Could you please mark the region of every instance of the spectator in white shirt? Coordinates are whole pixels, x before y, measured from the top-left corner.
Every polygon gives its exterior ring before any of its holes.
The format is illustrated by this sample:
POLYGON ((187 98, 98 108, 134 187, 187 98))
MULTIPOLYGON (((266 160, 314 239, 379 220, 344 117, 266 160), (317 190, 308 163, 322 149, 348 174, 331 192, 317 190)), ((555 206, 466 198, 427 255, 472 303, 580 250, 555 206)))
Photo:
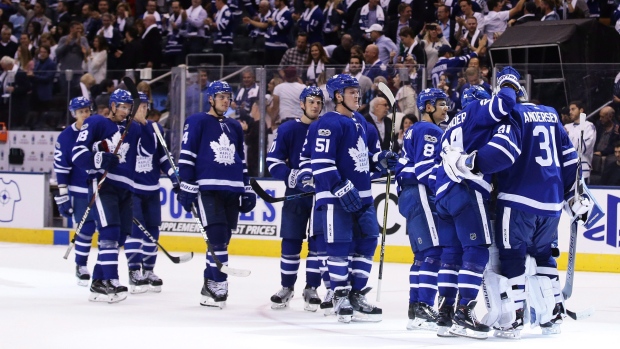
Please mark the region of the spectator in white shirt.
POLYGON ((520 13, 525 3, 525 0, 520 0, 512 9, 505 11, 500 11, 508 0, 488 0, 489 13, 485 17, 485 33, 487 34, 488 46, 491 46, 495 39, 505 31, 507 27, 507 23, 510 18, 520 13))

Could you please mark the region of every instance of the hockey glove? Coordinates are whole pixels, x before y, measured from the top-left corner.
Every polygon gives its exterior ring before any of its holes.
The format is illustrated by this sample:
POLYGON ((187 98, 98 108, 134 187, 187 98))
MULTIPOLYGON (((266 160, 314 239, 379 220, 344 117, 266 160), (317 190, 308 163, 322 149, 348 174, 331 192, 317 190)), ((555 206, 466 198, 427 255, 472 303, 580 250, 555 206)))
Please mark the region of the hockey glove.
POLYGON ((302 171, 297 174, 296 184, 296 188, 302 191, 306 192, 310 192, 314 191, 314 185, 313 178, 311 173, 307 171, 302 171))
POLYGON ((468 154, 458 147, 450 147, 452 146, 443 148, 441 154, 443 167, 446 174, 452 181, 459 183, 464 179, 476 180, 477 179, 482 179, 482 174, 476 174, 472 173, 474 166, 476 154, 475 150, 472 154, 468 154))
POLYGON ((286 183, 288 188, 296 188, 297 184, 298 174, 300 171, 299 169, 291 169, 288 176, 287 183, 286 183))
POLYGON ((72 218, 73 210, 70 199, 68 195, 68 191, 66 187, 59 187, 59 196, 55 196, 54 199, 58 207, 59 212, 62 216, 68 218, 72 218))
POLYGON ((241 203, 239 209, 241 213, 247 213, 253 210, 256 205, 256 195, 251 186, 246 186, 245 188, 245 192, 241 195, 240 199, 241 203))
POLYGON ((344 210, 351 213, 359 211, 363 205, 358 191, 350 180, 345 180, 336 185, 332 190, 332 194, 339 198, 339 200, 344 210))
POLYGON ((373 162, 375 162, 381 170, 388 170, 393 171, 398 162, 399 158, 398 154, 390 151, 385 150, 380 152, 373 155, 373 162))
POLYGON ((178 194, 180 189, 179 177, 179 173, 172 168, 171 167, 168 171, 168 175, 171 182, 173 188, 172 189, 175 194, 178 194))
POLYGON ((181 203, 182 207, 188 212, 192 212, 192 205, 197 202, 198 191, 199 187, 197 184, 193 184, 185 182, 181 182, 179 192, 177 196, 177 200, 181 203))
POLYGON ((509 87, 513 89, 517 95, 521 92, 521 86, 518 80, 520 79, 520 75, 514 68, 510 67, 506 67, 499 72, 497 78, 497 86, 504 87, 509 87))
POLYGON ((102 151, 94 153, 94 167, 97 169, 102 169, 107 171, 115 167, 119 164, 119 159, 117 155, 107 152, 100 152, 102 151))

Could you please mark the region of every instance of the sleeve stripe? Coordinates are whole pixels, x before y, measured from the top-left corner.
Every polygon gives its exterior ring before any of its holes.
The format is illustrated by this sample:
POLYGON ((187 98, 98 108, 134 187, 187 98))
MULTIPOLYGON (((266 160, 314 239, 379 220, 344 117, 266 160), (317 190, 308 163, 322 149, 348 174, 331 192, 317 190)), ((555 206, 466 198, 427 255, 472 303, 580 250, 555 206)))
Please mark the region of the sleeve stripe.
POLYGON ((279 163, 284 163, 284 161, 277 158, 272 157, 268 157, 267 156, 266 161, 270 162, 279 163))
POLYGON ((496 118, 493 112, 493 104, 496 97, 495 96, 491 98, 491 103, 489 103, 489 108, 488 106, 489 111, 489 115, 497 122, 500 122, 500 119, 496 118))
POLYGON ((337 169, 338 168, 334 166, 330 166, 319 170, 313 171, 313 175, 317 175, 331 171, 336 171, 337 169))
POLYGON ((335 160, 327 159, 315 159, 310 161, 312 162, 310 163, 315 164, 322 163, 335 164, 335 160))
POLYGON ((62 166, 56 163, 54 163, 54 168, 64 169, 71 170, 72 168, 71 166, 67 167, 66 166, 62 166))
POLYGON ((81 149, 81 150, 75 154, 72 158, 72 162, 76 162, 75 161, 79 156, 85 152, 88 152, 88 150, 87 148, 83 146, 82 146, 77 147, 81 149))
POLYGON ((572 147, 562 152, 562 155, 566 155, 576 151, 574 148, 575 147, 572 147))
POLYGON ((516 162, 514 158, 507 149, 502 146, 492 142, 489 142, 488 145, 492 146, 500 150, 510 158, 512 163, 516 162))
POLYGON ((284 163, 274 163, 270 165, 269 164, 268 170, 271 172, 273 168, 279 165, 281 165, 284 163))
POLYGON ((503 103, 501 99, 502 98, 497 97, 497 102, 498 108, 501 114, 503 115, 507 115, 508 113, 503 110, 502 103, 503 103))
POLYGON ((197 156, 196 154, 188 150, 181 150, 181 154, 186 154, 194 158, 198 157, 197 156))
POLYGON ((309 162, 310 164, 310 160, 309 159, 307 160, 301 161, 299 164, 300 167, 302 167, 308 164, 309 162))
POLYGON ((418 180, 420 180, 424 177, 428 175, 432 172, 433 168, 429 168, 428 170, 424 172, 419 175, 417 175, 418 180))
POLYGON ((181 164, 187 164, 193 166, 195 166, 195 163, 191 161, 182 159, 180 159, 178 163, 181 164))
POLYGON ((59 173, 64 173, 69 174, 70 172, 70 170, 59 169, 55 168, 54 171, 54 172, 58 174, 59 173))
POLYGON ((422 161, 415 164, 414 167, 414 168, 418 168, 417 167, 431 163, 432 163, 436 160, 432 159, 430 159, 428 160, 422 161))
POLYGON ((496 137, 506 140, 515 151, 520 155, 521 153, 521 151, 516 144, 513 143, 508 136, 500 134, 497 134, 493 136, 496 137))
POLYGON ((578 162, 578 158, 575 158, 571 160, 564 163, 563 166, 564 167, 566 167, 574 164, 578 162))

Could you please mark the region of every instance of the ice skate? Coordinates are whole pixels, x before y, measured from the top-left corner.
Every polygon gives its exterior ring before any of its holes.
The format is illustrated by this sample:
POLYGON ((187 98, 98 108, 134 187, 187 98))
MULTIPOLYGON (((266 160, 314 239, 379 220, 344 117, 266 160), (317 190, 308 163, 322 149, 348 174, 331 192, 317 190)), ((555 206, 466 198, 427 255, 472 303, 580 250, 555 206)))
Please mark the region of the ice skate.
POLYGON ((145 278, 148 282, 149 286, 148 291, 150 292, 154 292, 158 293, 161 292, 161 288, 163 284, 163 281, 151 270, 145 270, 144 272, 144 276, 145 278))
POLYGON ((454 316, 454 305, 449 305, 445 303, 445 298, 441 297, 439 299, 439 305, 437 321, 437 337, 454 337, 456 336, 450 332, 450 328, 454 325, 452 320, 454 316))
POLYGON ((351 286, 344 287, 340 286, 335 288, 332 301, 333 303, 333 311, 337 316, 339 322, 350 323, 352 319, 354 312, 349 299, 349 295, 351 290, 351 286))
POLYGON ((369 303, 368 302, 365 296, 371 289, 371 287, 367 287, 359 291, 352 290, 349 295, 349 298, 351 305, 355 312, 354 311, 353 321, 360 322, 380 322, 382 319, 382 309, 375 306, 369 303))
POLYGON ((437 331, 437 323, 436 323, 438 315, 432 307, 424 303, 420 302, 414 302, 409 304, 408 314, 409 320, 407 327, 408 330, 428 330, 433 332, 437 331))
POLYGON ((304 306, 304 310, 313 312, 317 311, 321 303, 321 300, 316 290, 316 287, 312 287, 307 285, 303 292, 304 306))
POLYGON ((128 288, 121 285, 118 279, 114 279, 110 280, 105 280, 102 282, 108 286, 109 303, 116 303, 125 300, 127 297, 128 288))
POLYGON ((141 270, 129 270, 128 275, 129 273, 129 290, 131 294, 137 294, 144 293, 148 291, 148 281, 142 274, 141 270))
POLYGON ((540 325, 542 331, 543 335, 561 334, 561 325, 565 316, 565 311, 564 307, 562 303, 557 303, 553 311, 554 318, 550 321, 546 323, 540 325))
POLYGON ((271 308, 275 310, 283 309, 288 307, 290 301, 294 295, 294 289, 287 287, 283 287, 270 298, 272 303, 271 308))
POLYGON ((107 285, 101 280, 93 280, 90 289, 89 301, 94 302, 103 302, 110 303, 110 296, 107 294, 112 290, 109 290, 107 285))
POLYGON ((76 270, 77 284, 84 287, 88 286, 90 279, 90 275, 87 267, 86 266, 82 266, 76 265, 76 270))
POLYGON ((321 304, 320 303, 320 308, 325 311, 324 312, 324 316, 328 316, 335 315, 335 313, 333 307, 333 301, 334 291, 331 289, 327 289, 327 292, 325 298, 321 304))
POLYGON ((495 337, 509 339, 517 340, 521 339, 521 330, 524 328, 523 323, 524 313, 523 309, 518 309, 516 312, 516 317, 514 322, 510 326, 493 328, 495 329, 494 334, 495 337))
POLYGON ((477 339, 487 339, 490 328, 477 320, 474 309, 477 303, 475 300, 471 300, 467 305, 459 305, 457 306, 453 320, 454 323, 450 330, 450 333, 459 336, 477 339))
POLYGON ((205 279, 201 292, 202 297, 200 303, 203 306, 214 307, 218 307, 222 309, 226 306, 226 302, 228 293, 228 286, 227 281, 220 282, 216 282, 212 280, 205 279))

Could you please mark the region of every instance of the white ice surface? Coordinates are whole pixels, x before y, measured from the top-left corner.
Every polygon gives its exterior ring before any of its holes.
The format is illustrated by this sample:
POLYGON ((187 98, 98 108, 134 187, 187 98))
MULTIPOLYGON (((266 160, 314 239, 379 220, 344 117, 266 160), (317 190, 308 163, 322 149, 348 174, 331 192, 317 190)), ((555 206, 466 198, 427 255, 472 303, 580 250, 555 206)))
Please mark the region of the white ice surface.
MULTIPOLYGON (((66 247, 59 246, 0 243, 0 349, 25 348, 129 348, 133 349, 204 348, 264 348, 268 349, 287 348, 469 348, 585 348, 616 347, 620 321, 620 274, 577 272, 573 296, 567 303, 569 310, 578 311, 591 306, 597 310, 592 317, 581 321, 565 320, 560 335, 542 336, 539 329, 524 329, 522 341, 515 341, 490 338, 484 341, 462 338, 438 338, 434 333, 407 331, 408 281, 409 265, 388 263, 385 267, 381 302, 376 304, 383 308, 383 322, 338 324, 335 317, 325 317, 320 313, 304 312, 301 294, 305 281, 302 273, 297 283, 297 293, 289 309, 277 311, 270 309, 270 296, 279 289, 279 259, 273 258, 230 256, 230 267, 251 269, 252 275, 246 278, 229 278, 229 299, 224 310, 199 306, 204 255, 196 255, 189 263, 174 265, 160 252, 155 272, 164 280, 163 292, 131 295, 123 302, 113 304, 88 302, 88 288, 76 286, 74 262, 61 259, 66 247)), ((127 285, 126 258, 120 258, 121 283, 127 285)), ((378 268, 376 262, 368 285, 376 286, 378 268)), ((92 250, 89 265, 92 270, 96 250, 92 250)), ((480 319, 485 311, 481 302, 477 310, 480 319)), ((373 289, 368 299, 375 303, 376 294, 373 289)))

